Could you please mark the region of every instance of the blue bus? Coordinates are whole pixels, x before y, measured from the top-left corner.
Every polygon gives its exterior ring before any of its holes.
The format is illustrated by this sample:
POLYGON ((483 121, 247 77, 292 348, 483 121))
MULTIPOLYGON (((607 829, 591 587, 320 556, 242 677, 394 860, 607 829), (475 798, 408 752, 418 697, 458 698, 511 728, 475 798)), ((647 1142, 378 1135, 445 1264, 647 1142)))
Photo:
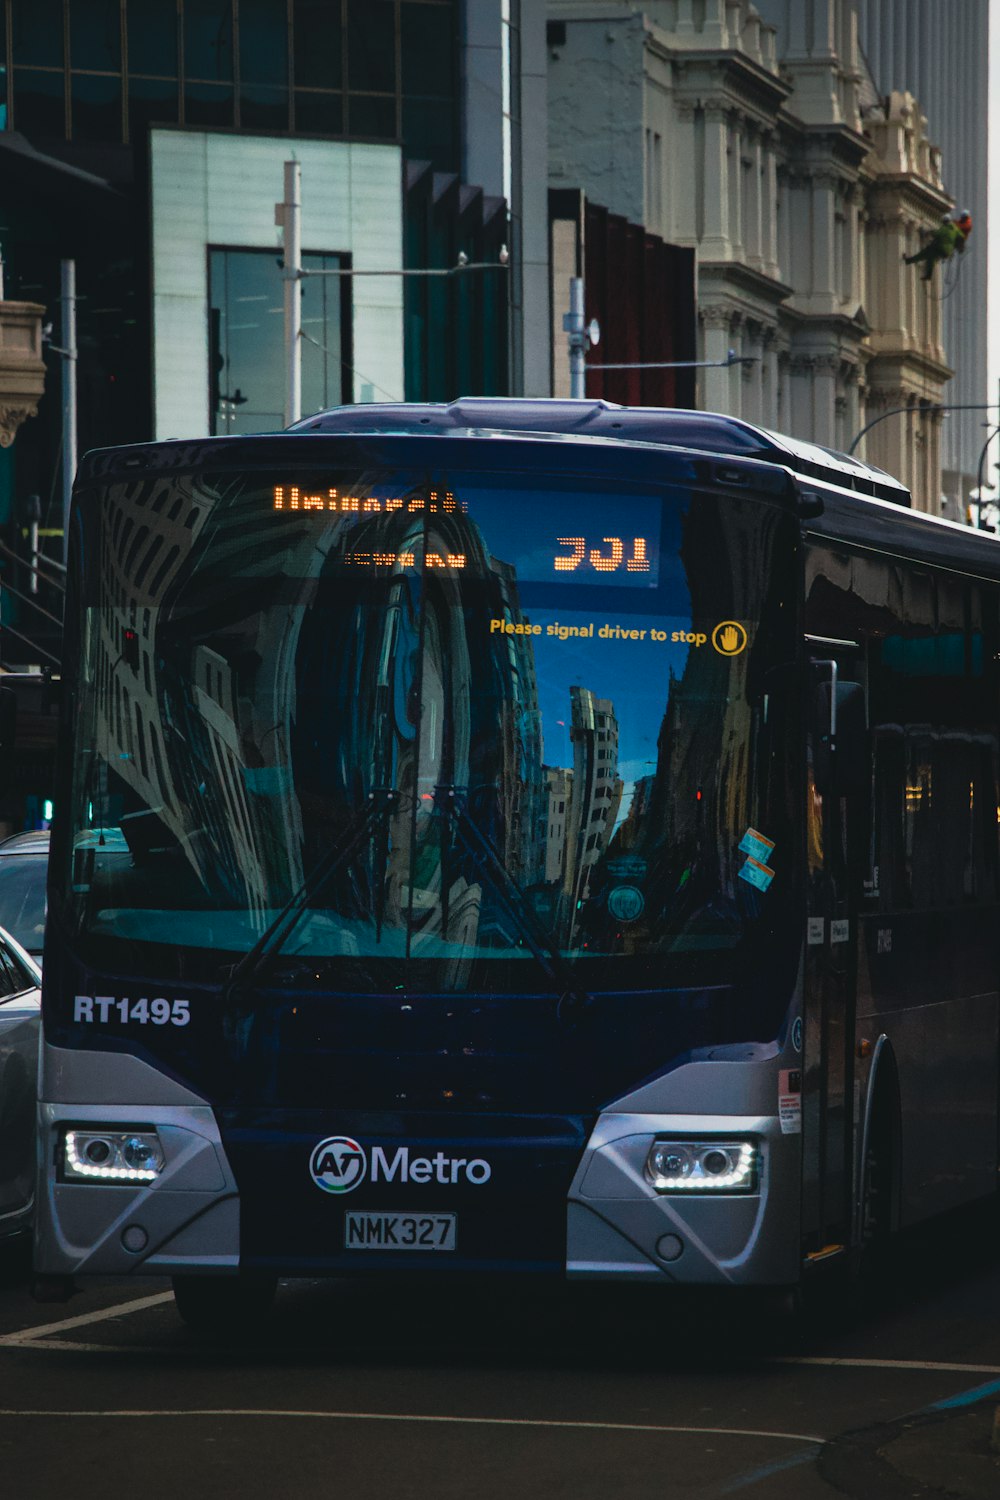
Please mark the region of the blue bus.
POLYGON ((468 399, 449 404, 338 408, 276 435, 156 443, 90 453, 81 464, 74 501, 57 789, 44 969, 36 1262, 38 1295, 57 1296, 90 1275, 169 1276, 192 1324, 262 1308, 281 1277, 513 1275, 646 1283, 787 1288, 860 1257, 899 1227, 996 1191, 998 1163, 998 769, 1000 548, 994 538, 912 511, 908 492, 881 470, 726 417, 583 402, 468 399))

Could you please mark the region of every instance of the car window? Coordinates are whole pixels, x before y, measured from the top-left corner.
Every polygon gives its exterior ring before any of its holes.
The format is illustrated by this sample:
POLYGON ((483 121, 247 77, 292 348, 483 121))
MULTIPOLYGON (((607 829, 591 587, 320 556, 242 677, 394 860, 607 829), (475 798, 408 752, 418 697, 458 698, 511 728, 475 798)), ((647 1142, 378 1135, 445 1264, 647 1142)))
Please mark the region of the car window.
POLYGON ((46 886, 47 856, 43 854, 12 854, 6 856, 0 855, 0 926, 9 931, 22 946, 32 953, 42 953, 46 912, 46 886))
POLYGON ((36 977, 21 960, 0 934, 0 1003, 14 995, 36 987, 37 981, 36 977))
POLYGON ((20 983, 17 973, 13 967, 5 944, 0 939, 0 1002, 7 999, 23 987, 20 983))

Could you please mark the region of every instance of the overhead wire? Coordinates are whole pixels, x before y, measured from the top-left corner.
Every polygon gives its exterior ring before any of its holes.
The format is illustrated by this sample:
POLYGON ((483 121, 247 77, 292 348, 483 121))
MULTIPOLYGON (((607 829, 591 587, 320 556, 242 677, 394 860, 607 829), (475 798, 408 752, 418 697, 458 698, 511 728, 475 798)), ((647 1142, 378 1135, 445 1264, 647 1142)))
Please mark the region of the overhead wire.
POLYGON ((383 395, 389 402, 395 402, 399 399, 392 395, 367 375, 345 361, 337 352, 332 350, 304 329, 300 329, 300 337, 310 342, 333 359, 339 359, 342 366, 365 383, 371 385, 372 389, 383 395))

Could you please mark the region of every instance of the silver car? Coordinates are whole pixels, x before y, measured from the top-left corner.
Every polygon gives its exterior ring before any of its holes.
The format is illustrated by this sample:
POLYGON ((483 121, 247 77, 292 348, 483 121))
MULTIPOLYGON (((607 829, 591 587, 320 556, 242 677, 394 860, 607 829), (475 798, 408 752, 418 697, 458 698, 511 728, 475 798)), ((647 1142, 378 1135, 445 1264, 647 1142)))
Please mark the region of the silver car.
POLYGON ((46 910, 46 880, 49 846, 48 830, 19 833, 0 842, 0 925, 40 964, 42 955, 46 910))
POLYGON ((7 932, 0 928, 0 1239, 28 1227, 33 1207, 35 1164, 35 1122, 41 991, 41 972, 29 953, 7 932))

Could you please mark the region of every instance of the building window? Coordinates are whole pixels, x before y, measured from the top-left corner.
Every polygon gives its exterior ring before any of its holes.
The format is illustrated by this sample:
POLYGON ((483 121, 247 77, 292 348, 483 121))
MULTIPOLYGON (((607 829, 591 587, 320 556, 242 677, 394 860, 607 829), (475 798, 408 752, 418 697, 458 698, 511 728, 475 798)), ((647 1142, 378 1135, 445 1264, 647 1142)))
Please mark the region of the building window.
POLYGON ((343 30, 339 3, 331 4, 329 0, 293 0, 293 64, 296 87, 341 91, 344 85, 343 70, 343 30))
POLYGON ((295 90, 295 133, 302 134, 337 135, 344 133, 342 94, 327 91, 295 90))
POLYGON ((14 65, 62 68, 64 60, 63 0, 32 0, 29 4, 14 5, 11 12, 12 22, 11 40, 14 65))
POLYGON ((184 124, 202 127, 224 127, 234 124, 234 89, 231 83, 218 83, 185 79, 184 96, 184 124))
POLYGON ((63 138, 66 134, 65 97, 64 74, 60 71, 15 67, 13 75, 14 105, 16 112, 16 129, 30 136, 63 138))
POLYGON ((283 132, 289 129, 288 59, 288 20, 286 7, 271 0, 239 0, 239 120, 242 129, 283 132))
POLYGON ((657 232, 662 232, 662 189, 663 185, 662 144, 662 137, 660 133, 647 128, 645 132, 646 200, 646 224, 657 232))
POLYGON ((178 88, 176 79, 130 76, 128 82, 128 140, 134 143, 143 141, 149 128, 154 125, 176 123, 179 118, 178 88))
POLYGON ((394 93, 396 89, 395 0, 347 0, 347 85, 350 90, 367 93, 394 93))
MULTIPOLYGON (((209 251, 210 340, 209 357, 211 432, 216 435, 278 430, 284 425, 285 379, 283 293, 282 275, 272 251, 214 248, 209 251)), ((303 280, 302 409, 304 415, 352 400, 349 278, 330 276, 303 280)), ((347 264, 348 257, 333 253, 304 253, 304 270, 332 270, 347 264)))
POLYGON ((231 83, 233 77, 233 0, 183 0, 184 79, 231 83))
POLYGON ((348 132, 353 136, 394 141, 398 135, 396 100, 394 96, 363 96, 354 94, 348 97, 348 132))
POLYGON ((407 156, 412 159, 431 161, 437 169, 456 170, 459 158, 455 100, 447 98, 427 98, 411 97, 404 94, 402 108, 402 135, 407 156))
POLYGON ((119 76, 75 73, 71 74, 72 85, 71 100, 71 133, 76 139, 116 142, 122 139, 121 80, 119 76))
MULTIPOLYGON (((408 158, 431 161, 436 171, 458 169, 458 74, 459 12, 456 0, 14 0, 6 55, 0 41, 0 127, 46 137, 141 143, 151 125, 178 123, 201 127, 402 141, 408 158)), ((509 21, 509 0, 505 0, 505 58, 516 45, 516 29, 509 21)))
POLYGON ((128 66, 130 75, 176 79, 178 75, 178 13, 176 0, 126 0, 126 19, 128 42, 128 66))
POLYGON ((71 0, 69 15, 70 23, 69 44, 71 68, 93 72, 121 74, 121 9, 119 0, 88 0, 84 5, 78 0, 71 0))

